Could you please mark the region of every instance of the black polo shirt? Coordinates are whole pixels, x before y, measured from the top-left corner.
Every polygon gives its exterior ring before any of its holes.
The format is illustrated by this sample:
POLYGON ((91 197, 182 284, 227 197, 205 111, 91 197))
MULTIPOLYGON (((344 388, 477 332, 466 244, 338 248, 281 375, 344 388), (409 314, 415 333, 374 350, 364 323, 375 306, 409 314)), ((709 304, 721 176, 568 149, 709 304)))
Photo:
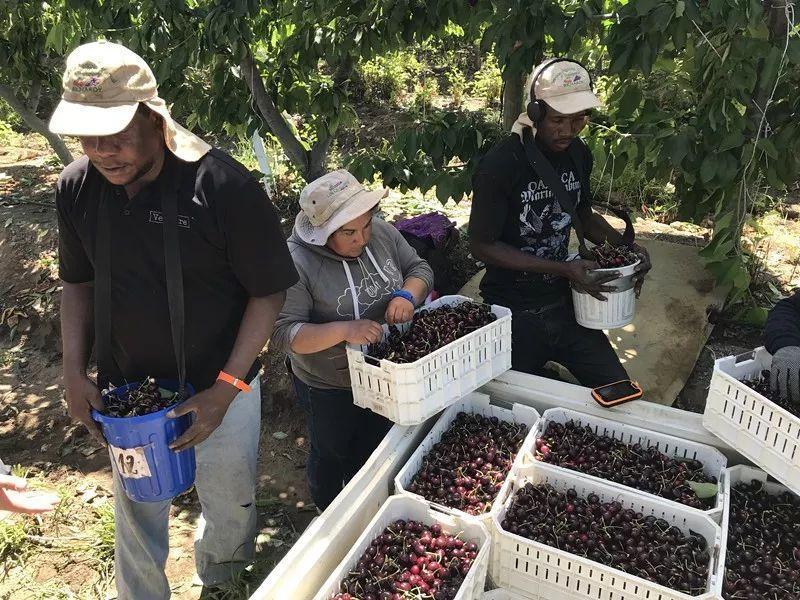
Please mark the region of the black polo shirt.
MULTIPOLYGON (((183 162, 167 151, 165 165, 159 177, 173 177, 178 187, 179 235, 185 295, 185 336, 187 379, 198 391, 210 387, 230 356, 249 297, 267 296, 290 288, 298 279, 274 209, 264 190, 244 167, 222 151, 214 149, 196 163, 183 162)), ((110 381, 118 385, 148 376, 177 378, 177 368, 173 350, 167 297, 159 179, 147 186, 129 200, 123 187, 110 184, 85 156, 68 165, 57 183, 56 200, 59 222, 59 275, 67 283, 92 282, 95 278, 95 251, 99 203, 105 199, 110 202, 111 270, 111 317, 113 372, 99 374, 100 386, 110 381)), ((247 374, 248 381, 257 374, 259 366, 256 361, 247 374)))

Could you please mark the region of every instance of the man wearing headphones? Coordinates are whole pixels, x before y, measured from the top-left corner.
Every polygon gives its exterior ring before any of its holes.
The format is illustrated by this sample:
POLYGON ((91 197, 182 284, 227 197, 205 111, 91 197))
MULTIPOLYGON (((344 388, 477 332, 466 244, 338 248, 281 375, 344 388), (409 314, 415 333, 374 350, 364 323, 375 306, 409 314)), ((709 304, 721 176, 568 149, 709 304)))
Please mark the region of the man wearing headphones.
MULTIPOLYGON (((592 243, 624 244, 623 236, 592 210, 589 178, 592 168, 592 154, 578 136, 589 120, 591 110, 601 105, 592 90, 590 75, 582 65, 569 59, 559 58, 546 61, 534 69, 529 84, 529 104, 512 129, 512 134, 489 151, 479 165, 472 181, 474 191, 469 228, 472 255, 486 264, 486 273, 480 285, 484 300, 513 309, 512 369, 546 376, 543 367, 550 359, 566 367, 584 386, 593 387, 629 378, 603 331, 586 329, 577 324, 572 307, 570 285, 603 300, 601 292, 614 290, 606 284, 619 276, 615 272, 598 278, 591 272, 598 264, 586 259, 567 260, 570 234, 577 218, 584 237, 592 243), (565 190, 553 189, 560 184, 565 190)), ((650 262, 646 249, 633 244, 642 261, 636 280, 637 295, 650 262)))

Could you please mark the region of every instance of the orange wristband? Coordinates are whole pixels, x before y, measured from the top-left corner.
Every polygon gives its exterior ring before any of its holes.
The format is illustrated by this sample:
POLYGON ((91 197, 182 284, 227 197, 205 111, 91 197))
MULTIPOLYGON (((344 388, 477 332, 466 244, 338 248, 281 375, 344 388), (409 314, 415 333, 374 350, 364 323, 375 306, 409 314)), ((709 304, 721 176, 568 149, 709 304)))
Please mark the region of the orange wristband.
POLYGON ((232 376, 224 371, 220 371, 216 380, 225 382, 231 385, 244 392, 248 393, 251 391, 251 387, 245 382, 239 379, 232 376))

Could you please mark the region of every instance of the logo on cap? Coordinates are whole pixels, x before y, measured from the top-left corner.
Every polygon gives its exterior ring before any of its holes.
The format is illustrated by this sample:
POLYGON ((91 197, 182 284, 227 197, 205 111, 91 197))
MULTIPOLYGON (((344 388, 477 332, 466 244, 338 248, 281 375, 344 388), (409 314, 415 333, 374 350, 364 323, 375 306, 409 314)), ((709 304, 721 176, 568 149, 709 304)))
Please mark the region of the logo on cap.
POLYGON ((103 88, 102 83, 99 77, 95 75, 88 78, 77 78, 72 83, 72 92, 85 93, 90 92, 97 93, 101 93, 103 88))
POLYGON ((348 182, 344 180, 339 180, 328 184, 328 191, 329 195, 333 195, 342 190, 348 188, 348 182))
POLYGON ((561 83, 562 87, 569 88, 578 85, 582 82, 583 78, 581 74, 574 69, 570 69, 562 74, 561 83))

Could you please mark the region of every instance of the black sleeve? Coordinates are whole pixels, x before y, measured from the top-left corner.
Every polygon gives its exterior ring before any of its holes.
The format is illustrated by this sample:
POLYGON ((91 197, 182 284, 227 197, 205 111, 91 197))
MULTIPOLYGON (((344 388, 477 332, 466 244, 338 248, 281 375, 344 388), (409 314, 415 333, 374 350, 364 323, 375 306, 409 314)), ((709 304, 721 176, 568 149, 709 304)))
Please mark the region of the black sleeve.
POLYGON ((284 237, 280 228, 278 216, 266 193, 252 177, 244 182, 234 197, 227 198, 224 204, 224 227, 228 252, 228 257, 235 275, 251 297, 262 297, 286 290, 299 280, 284 237))
POLYGON ((59 275, 60 279, 68 283, 86 283, 94 280, 94 268, 85 250, 82 242, 71 220, 71 208, 74 201, 63 180, 59 180, 56 190, 56 207, 58 218, 58 237, 59 275))
POLYGON ((473 178, 473 194, 468 231, 470 239, 481 242, 493 242, 499 239, 502 235, 509 208, 508 198, 494 176, 484 171, 478 171, 473 178))
POLYGON ((769 313, 764 330, 764 343, 767 351, 773 354, 782 348, 789 346, 800 346, 800 292, 796 292, 790 297, 779 301, 769 313))

